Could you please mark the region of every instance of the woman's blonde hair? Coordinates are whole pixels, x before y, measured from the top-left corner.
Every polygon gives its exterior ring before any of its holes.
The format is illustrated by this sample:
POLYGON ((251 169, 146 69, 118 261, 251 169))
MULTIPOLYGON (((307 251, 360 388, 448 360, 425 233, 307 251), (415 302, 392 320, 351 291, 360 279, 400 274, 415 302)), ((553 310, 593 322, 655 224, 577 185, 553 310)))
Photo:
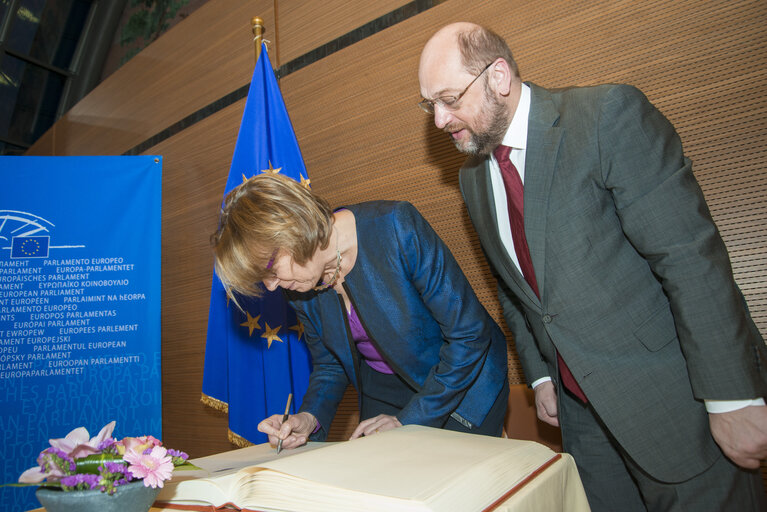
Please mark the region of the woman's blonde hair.
POLYGON ((268 267, 278 251, 286 251, 297 264, 305 264, 318 249, 326 249, 329 244, 333 221, 332 212, 327 202, 296 181, 280 174, 259 174, 247 180, 227 194, 219 219, 218 230, 210 237, 215 259, 215 271, 230 295, 234 292, 246 296, 260 296, 263 291, 260 282, 272 275, 268 267))

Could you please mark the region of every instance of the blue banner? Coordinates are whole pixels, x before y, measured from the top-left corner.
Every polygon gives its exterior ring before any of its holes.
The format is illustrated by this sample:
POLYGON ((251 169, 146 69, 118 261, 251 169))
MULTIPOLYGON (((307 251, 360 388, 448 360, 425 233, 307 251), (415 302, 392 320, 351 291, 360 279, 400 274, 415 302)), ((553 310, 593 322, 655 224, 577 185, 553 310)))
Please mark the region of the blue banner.
MULTIPOLYGON (((160 320, 160 264, 161 158, 153 156, 129 157, 0 157, 0 424, 1 483, 14 483, 23 471, 35 465, 38 453, 49 446, 49 438, 60 438, 81 425, 94 435, 107 423, 116 419, 115 437, 151 435, 161 439, 160 320)), ((33 488, 4 488, 0 488, 2 510, 26 510, 38 507, 33 488)))
MULTIPOLYGON (((228 412, 230 440, 238 445, 267 442, 267 437, 256 430, 257 424, 267 416, 284 412, 288 394, 293 393, 291 412, 297 412, 307 388, 311 365, 308 349, 302 339, 303 330, 291 308, 286 304, 280 291, 266 293, 260 299, 238 298, 244 312, 228 301, 222 285, 214 274, 212 285, 203 384, 203 403, 228 412)), ((263 44, 250 87, 226 186, 225 194, 248 178, 258 173, 281 173, 309 187, 309 181, 299 147, 268 57, 266 46, 263 44)))

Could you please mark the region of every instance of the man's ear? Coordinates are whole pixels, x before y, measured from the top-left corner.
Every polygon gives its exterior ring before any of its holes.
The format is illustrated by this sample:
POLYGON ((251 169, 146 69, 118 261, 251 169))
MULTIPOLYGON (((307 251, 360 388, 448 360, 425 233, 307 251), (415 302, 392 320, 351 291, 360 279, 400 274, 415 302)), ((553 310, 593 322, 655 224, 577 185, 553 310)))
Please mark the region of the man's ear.
POLYGON ((489 75, 488 79, 492 90, 504 97, 508 96, 511 90, 512 76, 511 70, 507 62, 503 58, 498 58, 491 66, 488 70, 489 75))

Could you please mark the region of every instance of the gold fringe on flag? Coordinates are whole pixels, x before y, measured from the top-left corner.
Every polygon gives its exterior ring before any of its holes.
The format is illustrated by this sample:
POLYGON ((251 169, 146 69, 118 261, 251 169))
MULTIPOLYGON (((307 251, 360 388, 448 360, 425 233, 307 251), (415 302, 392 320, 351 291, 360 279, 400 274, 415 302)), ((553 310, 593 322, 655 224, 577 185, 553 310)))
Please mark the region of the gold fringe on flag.
POLYGON ((240 448, 242 448, 255 445, 249 441, 241 436, 235 433, 228 429, 228 438, 230 443, 240 448))
POLYGON ((205 394, 206 393, 201 393, 201 402, 205 405, 212 408, 217 410, 228 414, 228 403, 222 401, 205 394))

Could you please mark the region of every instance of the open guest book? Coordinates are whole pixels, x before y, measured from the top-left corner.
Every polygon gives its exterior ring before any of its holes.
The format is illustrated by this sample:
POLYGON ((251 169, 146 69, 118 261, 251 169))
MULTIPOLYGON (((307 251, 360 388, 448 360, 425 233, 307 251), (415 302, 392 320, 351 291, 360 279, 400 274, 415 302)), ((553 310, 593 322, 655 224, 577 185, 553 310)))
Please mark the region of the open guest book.
POLYGON ((414 425, 407 425, 372 436, 339 443, 310 443, 305 447, 276 454, 274 449, 265 444, 194 460, 195 464, 205 469, 210 476, 197 479, 178 471, 158 496, 155 506, 173 509, 207 511, 232 509, 245 511, 316 512, 402 511, 465 512, 489 510, 518 490, 561 457, 546 446, 533 442, 468 434, 414 425), (242 467, 249 455, 254 462, 242 467))

